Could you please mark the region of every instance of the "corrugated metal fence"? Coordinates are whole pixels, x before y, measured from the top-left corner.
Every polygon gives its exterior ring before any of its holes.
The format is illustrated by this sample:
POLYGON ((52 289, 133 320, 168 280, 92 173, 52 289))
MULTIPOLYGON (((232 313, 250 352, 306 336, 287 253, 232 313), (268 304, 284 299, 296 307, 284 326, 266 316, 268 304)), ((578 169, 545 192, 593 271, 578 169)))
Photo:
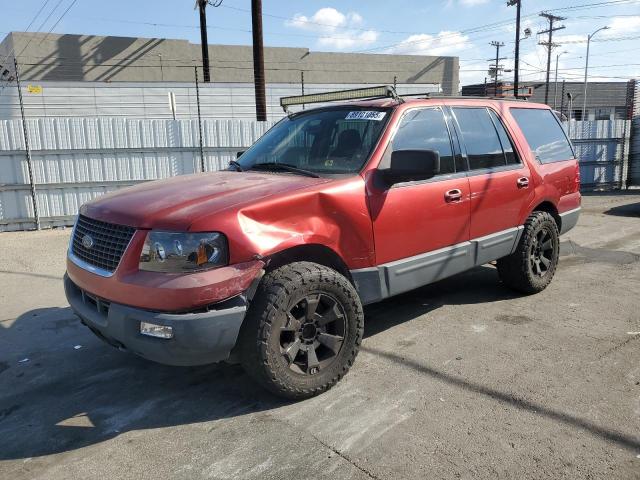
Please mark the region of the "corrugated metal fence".
POLYGON ((627 176, 629 185, 640 186, 640 81, 636 80, 634 84, 632 114, 632 119, 630 147, 629 171, 627 176))
MULTIPOLYGON (((69 225, 80 205, 104 193, 143 181, 163 178, 200 171, 200 152, 197 120, 160 120, 112 118, 78 119, 45 118, 28 121, 30 141, 39 215, 43 226, 69 225)), ((20 230, 33 228, 34 224, 21 122, 17 120, 0 121, 0 230, 20 230)), ((205 170, 210 171, 225 168, 238 151, 251 145, 274 123, 239 120, 203 120, 203 135, 205 170)))
POLYGON ((623 181, 626 177, 626 173, 629 156, 629 146, 630 120, 600 120, 598 121, 577 121, 565 122, 564 125, 575 147, 577 156, 580 160, 581 182, 582 190, 607 189, 618 189, 624 187, 623 181))
MULTIPOLYGON (((41 118, 28 121, 38 208, 43 227, 69 225, 81 204, 107 192, 142 181, 163 178, 200 171, 198 120, 163 120, 108 118, 41 118)), ((586 188, 620 188, 628 145, 629 121, 595 121, 591 122, 572 122, 568 130, 576 145, 582 166, 581 173, 586 188)), ((33 214, 21 124, 19 120, 0 121, 0 231, 29 229, 34 227, 33 214)), ((243 120, 222 120, 204 119, 203 124, 204 157, 207 171, 225 168, 230 159, 235 159, 237 151, 250 146, 274 123, 243 120)))

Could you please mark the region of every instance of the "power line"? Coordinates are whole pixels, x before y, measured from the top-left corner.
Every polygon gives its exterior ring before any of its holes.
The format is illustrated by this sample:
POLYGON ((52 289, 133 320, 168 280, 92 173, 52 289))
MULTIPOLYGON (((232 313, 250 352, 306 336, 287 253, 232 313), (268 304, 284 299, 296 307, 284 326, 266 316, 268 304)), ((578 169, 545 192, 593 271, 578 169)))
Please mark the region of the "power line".
POLYGON ((69 5, 67 8, 49 30, 45 36, 40 42, 40 44, 46 39, 53 30, 60 22, 66 15, 72 7, 76 4, 78 0, 73 0, 69 5))

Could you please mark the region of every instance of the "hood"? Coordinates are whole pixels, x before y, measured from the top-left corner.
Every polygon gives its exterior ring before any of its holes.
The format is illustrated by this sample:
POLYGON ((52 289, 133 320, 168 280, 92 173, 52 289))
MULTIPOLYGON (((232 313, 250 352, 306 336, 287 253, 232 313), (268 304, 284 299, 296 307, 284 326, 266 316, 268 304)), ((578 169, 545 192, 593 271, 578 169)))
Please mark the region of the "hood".
POLYGON ((145 229, 149 228, 186 231, 192 223, 201 217, 235 206, 246 205, 252 202, 275 194, 299 189, 328 182, 327 178, 315 178, 286 174, 272 174, 248 172, 221 171, 203 174, 186 175, 158 181, 148 182, 101 196, 97 199, 82 206, 80 213, 102 221, 145 229))

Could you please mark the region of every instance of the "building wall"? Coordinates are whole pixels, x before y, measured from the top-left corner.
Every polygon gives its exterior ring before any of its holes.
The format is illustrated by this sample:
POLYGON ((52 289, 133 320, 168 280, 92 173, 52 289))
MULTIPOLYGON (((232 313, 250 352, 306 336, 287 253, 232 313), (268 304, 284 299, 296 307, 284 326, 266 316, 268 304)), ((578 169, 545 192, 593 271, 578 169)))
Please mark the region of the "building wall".
MULTIPOLYGON (((587 120, 610 120, 626 118, 627 102, 627 92, 628 86, 627 82, 588 82, 587 97, 587 120)), ((550 82, 549 91, 549 104, 558 110, 563 106, 563 113, 568 114, 568 101, 565 93, 571 93, 573 98, 573 104, 572 119, 581 119, 584 96, 584 82, 565 82, 564 87, 565 92, 564 103, 562 97, 563 83, 558 81, 556 94, 556 86, 555 82, 550 82)), ((545 91, 545 82, 526 82, 525 84, 533 87, 533 94, 530 101, 544 103, 545 91)))
MULTIPOLYGON (((5 50, 18 52, 22 78, 26 81, 52 80, 56 81, 145 82, 165 81, 192 82, 194 66, 201 64, 200 45, 183 40, 152 38, 110 37, 66 34, 62 35, 50 34, 12 32, 5 38, 5 50)), ((328 84, 391 84, 395 82, 403 84, 439 84, 444 93, 452 94, 458 91, 459 62, 457 57, 313 52, 306 48, 266 47, 264 51, 267 83, 299 83, 303 72, 307 83, 328 84)), ((253 83, 252 50, 250 46, 209 45, 212 82, 227 83, 253 83)))
MULTIPOLYGON (((169 93, 175 94, 176 119, 197 118, 198 112, 196 91, 194 82, 135 82, 81 82, 25 81, 22 86, 26 118, 69 117, 83 118, 100 117, 114 117, 172 119, 173 113, 169 106, 169 93)), ((253 85, 248 83, 211 83, 199 85, 201 118, 226 119, 255 119, 255 98, 253 85)), ((283 117, 284 113, 279 103, 281 97, 302 94, 302 84, 284 83, 266 85, 268 120, 276 120, 283 117)), ((5 88, 0 97, 0 120, 20 119, 20 104, 16 86, 12 85, 5 88)), ((319 84, 305 84, 305 94, 362 87, 362 84, 319 84)), ((432 92, 439 92, 441 86, 428 84, 399 84, 396 89, 402 94, 432 92)))

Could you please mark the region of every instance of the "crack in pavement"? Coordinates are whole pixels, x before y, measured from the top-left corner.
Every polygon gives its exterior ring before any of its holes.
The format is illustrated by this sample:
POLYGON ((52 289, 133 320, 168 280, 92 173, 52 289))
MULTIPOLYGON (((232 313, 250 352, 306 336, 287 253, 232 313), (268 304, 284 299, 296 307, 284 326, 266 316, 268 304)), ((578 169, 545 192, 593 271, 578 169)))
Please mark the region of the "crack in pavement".
MULTIPOLYGON (((382 480, 382 479, 370 471, 353 460, 347 455, 323 440, 310 431, 305 430, 310 436, 312 438, 322 445, 322 446, 331 451, 350 464, 359 470, 370 478, 376 480, 382 480)), ((276 421, 284 424, 291 428, 297 429, 300 427, 292 422, 269 415, 272 419, 276 421)))
POLYGON ((620 343, 615 345, 600 355, 598 357, 599 360, 622 348, 631 342, 635 340, 640 339, 640 336, 636 335, 635 335, 628 338, 622 342, 620 343))

